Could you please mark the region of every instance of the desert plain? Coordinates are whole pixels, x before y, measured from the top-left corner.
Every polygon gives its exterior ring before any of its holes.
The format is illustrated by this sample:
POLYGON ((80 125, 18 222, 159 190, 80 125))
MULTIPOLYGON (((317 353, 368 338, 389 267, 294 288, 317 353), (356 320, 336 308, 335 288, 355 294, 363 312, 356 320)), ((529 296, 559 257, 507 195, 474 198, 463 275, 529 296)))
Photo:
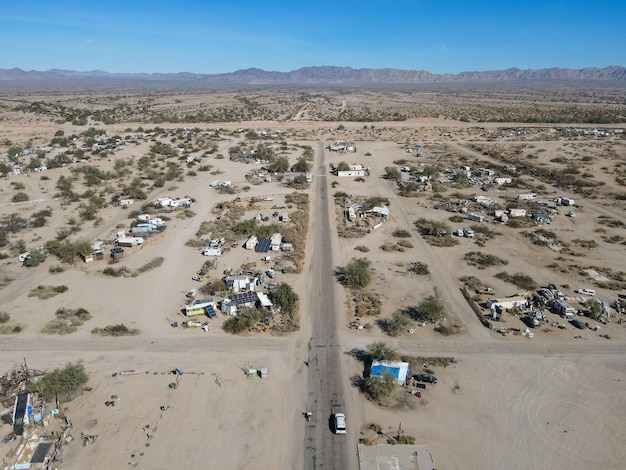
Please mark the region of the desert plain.
MULTIPOLYGON (((509 86, 500 90, 252 90, 218 91, 186 90, 68 92, 0 89, 0 153, 8 171, 0 182, 0 219, 6 239, 2 248, 0 310, 8 314, 0 340, 0 372, 27 362, 32 369, 49 371, 80 359, 89 375, 88 390, 60 407, 71 420, 73 438, 53 468, 109 469, 128 468, 317 468, 308 458, 312 425, 324 429, 320 447, 342 438, 348 468, 359 468, 357 443, 381 444, 401 434, 430 447, 437 469, 499 468, 623 469, 626 402, 626 331, 619 302, 626 294, 626 250, 625 215, 626 141, 623 132, 626 111, 624 86, 517 90, 509 86), (225 273, 276 267, 277 277, 264 282, 289 283, 300 299, 294 328, 275 327, 276 318, 234 334, 222 330, 229 316, 202 317, 208 328, 184 327, 188 291, 204 286, 192 278, 208 259, 214 260, 206 281, 219 281, 225 273), (382 404, 368 399, 362 390, 365 351, 378 341, 431 370, 439 379, 416 398, 400 385, 382 404), (582 331, 544 306, 545 319, 539 328, 528 328, 519 309, 502 312, 497 322, 483 302, 524 293, 539 303, 537 289, 552 283, 581 314, 592 308, 577 290, 590 288, 610 309, 597 319, 578 317, 589 326, 582 331), (320 297, 312 290, 315 260, 328 257, 334 269, 321 274, 332 280, 339 367, 335 370, 318 369, 311 343, 320 297), (277 224, 303 247, 302 253, 258 253, 243 247, 246 237, 219 224, 236 212, 242 221, 261 215, 260 224, 277 224), (306 423, 301 414, 311 405, 310 391, 318 370, 337 378, 349 432, 334 436, 324 415, 306 423), (79 255, 66 262, 49 252, 37 266, 25 266, 18 258, 24 251, 42 249, 53 240, 103 241, 105 257, 86 264, 79 255), (166 220, 167 228, 112 262, 109 254, 119 231, 129 232, 137 217, 147 209, 166 220), (446 312, 441 323, 412 319, 398 331, 390 328, 395 313, 412 311, 428 296, 439 298, 446 312), (250 150, 265 148, 294 165, 300 160, 308 162, 311 181, 289 179, 290 171, 268 172, 250 150), (390 210, 381 223, 345 219, 348 205, 374 197, 390 210), (371 280, 362 290, 345 288, 338 273, 355 258, 367 258, 371 280), (296 233, 276 216, 295 211, 291 195, 304 192, 309 199, 305 229, 296 233), (88 310, 90 318, 69 330, 50 326, 60 308, 88 310), (314 250, 323 203, 331 209, 330 244, 323 252, 314 250), (221 257, 205 257, 200 253, 216 235, 227 239, 221 257), (160 197, 191 198, 189 208, 153 208, 160 197), (362 166, 364 175, 339 177, 334 169, 342 164, 362 166), (122 324, 136 334, 105 337, 100 330, 122 324), (434 238, 420 230, 419 218, 446 229, 434 238), (493 213, 524 208, 526 215, 503 222, 493 213), (374 314, 359 309, 359 295, 378 301, 374 314), (50 298, 39 299, 38 288, 68 287, 50 298), (251 377, 246 370, 268 368, 268 378, 251 377), (476 237, 457 236, 457 230, 472 226, 476 237), (408 268, 418 262, 429 272, 417 275, 408 268), (352 144, 352 150, 331 151, 338 142, 352 144), (8 230, 15 216, 27 223, 8 230), (609 122, 592 122, 591 116, 610 116, 609 122), (81 433, 98 438, 82 446, 81 433), (481 215, 482 221, 468 221, 468 214, 481 215), (143 374, 119 375, 130 368, 143 374), (495 185, 493 177, 512 181, 495 185), (104 406, 114 396, 115 406, 104 406)), ((18 441, 0 443, 7 469, 14 463, 18 441)), ((58 430, 60 420, 52 418, 39 435, 58 430)), ((0 429, 7 436, 12 427, 5 423, 0 429)))

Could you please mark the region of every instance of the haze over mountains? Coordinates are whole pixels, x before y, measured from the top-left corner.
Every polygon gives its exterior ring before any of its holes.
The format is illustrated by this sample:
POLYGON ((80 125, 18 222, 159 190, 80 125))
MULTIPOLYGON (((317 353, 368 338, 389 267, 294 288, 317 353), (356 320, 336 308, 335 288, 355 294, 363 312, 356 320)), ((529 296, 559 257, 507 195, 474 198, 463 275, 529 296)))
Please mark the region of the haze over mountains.
POLYGON ((43 71, 25 71, 19 68, 7 69, 0 69, 0 82, 26 82, 75 81, 103 81, 162 82, 214 85, 362 85, 450 83, 470 83, 496 81, 539 80, 583 80, 626 81, 626 66, 610 66, 603 68, 590 67, 581 69, 560 68, 528 69, 511 68, 504 70, 463 72, 458 74, 434 74, 424 70, 406 70, 389 68, 379 69, 366 68, 362 69, 354 69, 349 67, 323 66, 303 67, 289 72, 275 72, 254 68, 239 70, 231 73, 213 74, 201 74, 184 72, 176 73, 111 73, 98 70, 83 72, 54 69, 43 71))

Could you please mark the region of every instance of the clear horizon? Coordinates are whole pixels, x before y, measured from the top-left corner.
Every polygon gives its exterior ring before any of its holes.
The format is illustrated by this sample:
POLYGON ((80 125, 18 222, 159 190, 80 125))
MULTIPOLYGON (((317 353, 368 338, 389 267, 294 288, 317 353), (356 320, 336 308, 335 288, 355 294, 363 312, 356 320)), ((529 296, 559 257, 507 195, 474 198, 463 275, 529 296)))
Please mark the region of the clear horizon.
POLYGON ((437 74, 500 70, 516 67, 524 70, 556 67, 578 69, 626 64, 626 11, 622 2, 605 0, 593 2, 529 0, 523 3, 449 1, 444 5, 427 2, 404 0, 375 2, 350 0, 335 2, 325 0, 301 5, 279 0, 265 6, 246 0, 233 3, 184 0, 176 3, 159 0, 115 1, 101 5, 69 0, 58 2, 28 0, 24 3, 2 5, 0 40, 3 52, 0 58, 0 68, 44 71, 58 69, 84 72, 98 70, 114 73, 181 73, 217 74, 252 68, 286 73, 304 67, 327 66, 380 69, 424 70, 437 74))

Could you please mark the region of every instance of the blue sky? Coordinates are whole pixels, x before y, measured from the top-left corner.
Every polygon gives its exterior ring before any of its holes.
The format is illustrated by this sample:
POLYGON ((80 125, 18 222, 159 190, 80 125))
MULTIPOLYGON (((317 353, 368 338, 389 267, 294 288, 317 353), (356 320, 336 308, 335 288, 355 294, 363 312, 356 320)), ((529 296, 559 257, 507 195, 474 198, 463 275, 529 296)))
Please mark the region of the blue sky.
POLYGON ((53 68, 82 71, 103 70, 110 72, 164 72, 224 73, 251 67, 284 72, 308 66, 332 65, 359 68, 395 68, 445 73, 506 69, 510 67, 533 69, 552 67, 584 68, 626 64, 626 1, 591 0, 461 1, 349 0, 273 1, 111 0, 98 2, 87 0, 24 0, 20 2, 3 2, 0 11, 0 69, 17 67, 27 70, 47 70, 53 68))

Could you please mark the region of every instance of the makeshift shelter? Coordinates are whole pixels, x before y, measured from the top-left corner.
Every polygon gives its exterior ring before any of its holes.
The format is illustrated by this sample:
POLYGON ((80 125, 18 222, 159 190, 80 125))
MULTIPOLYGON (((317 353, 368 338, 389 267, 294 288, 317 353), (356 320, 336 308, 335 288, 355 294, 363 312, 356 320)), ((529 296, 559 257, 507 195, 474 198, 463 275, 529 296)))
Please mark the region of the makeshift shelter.
POLYGON ((370 373, 371 377, 382 377, 389 374, 393 375, 399 385, 404 386, 409 376, 409 363, 398 361, 373 361, 370 373))

